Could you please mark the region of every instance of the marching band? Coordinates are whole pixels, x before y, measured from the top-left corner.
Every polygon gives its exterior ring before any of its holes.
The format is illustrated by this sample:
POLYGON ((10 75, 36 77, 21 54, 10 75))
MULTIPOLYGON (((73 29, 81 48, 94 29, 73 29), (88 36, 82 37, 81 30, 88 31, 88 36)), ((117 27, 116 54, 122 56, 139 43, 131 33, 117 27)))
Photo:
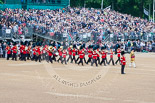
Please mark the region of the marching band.
MULTIPOLYGON (((124 61, 121 60, 125 60, 123 56, 123 54, 121 58, 121 53, 122 53, 120 47, 117 48, 117 56, 118 58, 116 62, 114 63, 113 55, 114 55, 113 49, 111 48, 109 53, 108 52, 104 46, 100 47, 99 45, 95 46, 90 45, 85 48, 85 45, 79 44, 81 45, 71 45, 67 48, 62 46, 57 47, 57 46, 46 45, 42 46, 40 45, 32 46, 31 44, 29 45, 25 45, 21 44, 20 46, 17 46, 15 42, 14 45, 12 47, 9 45, 8 44, 6 48, 7 54, 7 60, 12 57, 12 61, 13 60, 17 61, 18 56, 19 58, 19 60, 24 61, 28 60, 37 61, 41 62, 41 61, 45 60, 49 63, 53 63, 53 61, 58 62, 59 64, 59 60, 63 65, 63 63, 67 64, 67 62, 73 63, 73 60, 76 64, 80 65, 80 63, 83 67, 84 63, 88 65, 90 62, 92 67, 95 63, 96 66, 104 64, 104 66, 110 65, 111 61, 113 65, 116 65, 118 61, 121 64, 125 64, 124 61), (111 54, 110 55, 110 59, 108 63, 107 61, 107 54, 111 54), (86 55, 88 56, 88 60, 86 62, 86 55), (58 57, 57 61, 56 58, 56 57, 58 57), (75 57, 78 56, 78 58, 75 57)), ((122 68, 124 67, 123 65, 122 68)), ((123 71, 122 73, 124 73, 123 71)))

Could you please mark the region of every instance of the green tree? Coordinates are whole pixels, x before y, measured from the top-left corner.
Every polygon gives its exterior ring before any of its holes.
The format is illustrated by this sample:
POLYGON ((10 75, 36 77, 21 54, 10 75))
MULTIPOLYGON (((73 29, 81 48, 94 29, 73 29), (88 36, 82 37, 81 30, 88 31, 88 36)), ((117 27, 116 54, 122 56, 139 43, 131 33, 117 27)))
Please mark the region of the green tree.
POLYGON ((3 4, 2 0, 0 0, 0 4, 3 4))

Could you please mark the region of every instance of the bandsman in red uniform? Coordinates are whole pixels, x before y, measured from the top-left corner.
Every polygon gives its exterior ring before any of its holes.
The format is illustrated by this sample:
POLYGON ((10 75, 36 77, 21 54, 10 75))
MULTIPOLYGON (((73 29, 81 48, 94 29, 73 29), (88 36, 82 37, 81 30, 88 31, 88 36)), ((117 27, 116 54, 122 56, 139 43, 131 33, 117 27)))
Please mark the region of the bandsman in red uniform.
POLYGON ((54 47, 50 46, 48 48, 48 52, 47 50, 48 54, 48 58, 50 58, 46 61, 49 62, 49 60, 52 64, 53 62, 52 58, 53 54, 52 49, 54 47))
POLYGON ((22 60, 23 58, 23 49, 24 45, 22 44, 21 44, 19 49, 20 51, 20 58, 18 59, 22 60))
POLYGON ((115 66, 113 56, 114 54, 113 49, 110 49, 110 59, 108 64, 110 64, 112 61, 113 66, 114 64, 115 66))
POLYGON ((125 74, 124 71, 126 63, 126 59, 124 55, 125 55, 125 52, 123 50, 121 53, 122 57, 121 58, 121 74, 125 74))
POLYGON ((30 57, 31 50, 31 46, 29 44, 27 51, 27 60, 30 60, 31 56, 30 57))
POLYGON ((35 60, 37 63, 38 59, 40 63, 41 61, 41 50, 39 45, 36 50, 36 58, 35 60))
POLYGON ((122 63, 120 61, 121 53, 121 49, 119 47, 117 50, 117 56, 118 58, 116 62, 115 63, 116 65, 119 60, 119 63, 122 63))
POLYGON ((62 54, 63 50, 62 52, 63 46, 59 46, 61 47, 58 49, 59 57, 58 61, 57 59, 58 64, 60 60, 62 64, 62 54))
POLYGON ((77 53, 76 46, 74 44, 72 52, 73 59, 72 57, 72 64, 74 59, 75 64, 76 63, 77 63, 76 59, 75 55, 76 57, 76 51, 77 53))
POLYGON ((95 62, 97 68, 98 65, 97 62, 97 54, 95 48, 92 55, 93 60, 92 61, 91 65, 92 67, 95 62))
POLYGON ((81 63, 83 67, 83 60, 85 56, 85 54, 83 50, 82 51, 82 47, 81 47, 79 52, 79 56, 80 62, 79 60, 78 65, 81 63))
POLYGON ((87 65, 90 61, 91 64, 92 56, 93 52, 91 46, 89 46, 88 49, 88 61, 86 63, 87 65))
POLYGON ((27 48, 25 45, 24 45, 22 49, 23 53, 22 60, 26 61, 27 48))
POLYGON ((13 47, 12 46, 12 51, 13 55, 12 56, 12 60, 16 59, 14 60, 17 61, 17 47, 15 43, 13 47))
POLYGON ((31 61, 35 60, 36 56, 36 46, 32 49, 33 52, 33 56, 31 60, 33 60, 31 61))
POLYGON ((100 54, 99 56, 100 52, 100 49, 98 47, 97 52, 97 59, 99 65, 100 63, 100 54))
POLYGON ((104 49, 105 48, 101 48, 102 51, 100 53, 102 57, 102 60, 100 64, 101 66, 104 62, 104 66, 106 66, 106 53, 104 49))
POLYGON ((62 61, 62 65, 64 61, 66 65, 67 63, 66 59, 67 53, 66 49, 64 49, 62 53, 63 60, 62 61))
POLYGON ((9 45, 6 46, 7 55, 7 59, 8 61, 11 56, 11 49, 9 45))
POLYGON ((73 60, 72 55, 72 50, 73 46, 71 46, 68 48, 68 52, 69 56, 67 60, 67 62, 68 62, 70 58, 71 62, 72 64, 73 62, 72 58, 73 60))

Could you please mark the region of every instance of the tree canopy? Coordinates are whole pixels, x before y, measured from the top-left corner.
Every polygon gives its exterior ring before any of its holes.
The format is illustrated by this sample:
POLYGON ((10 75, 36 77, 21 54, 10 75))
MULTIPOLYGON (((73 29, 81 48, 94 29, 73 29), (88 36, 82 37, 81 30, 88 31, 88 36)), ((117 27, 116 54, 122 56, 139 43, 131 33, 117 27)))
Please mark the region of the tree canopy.
MULTIPOLYGON (((149 9, 149 3, 151 6, 151 12, 152 14, 152 10, 153 0, 104 0, 103 7, 104 5, 104 8, 110 5, 111 5, 113 9, 122 13, 130 14, 134 16, 141 17, 145 16, 144 15, 143 11, 144 7, 148 9, 149 9)), ((84 7, 84 5, 85 3, 85 7, 92 8, 90 7, 97 8, 101 8, 101 4, 102 0, 71 0, 71 6, 74 7, 84 7)))

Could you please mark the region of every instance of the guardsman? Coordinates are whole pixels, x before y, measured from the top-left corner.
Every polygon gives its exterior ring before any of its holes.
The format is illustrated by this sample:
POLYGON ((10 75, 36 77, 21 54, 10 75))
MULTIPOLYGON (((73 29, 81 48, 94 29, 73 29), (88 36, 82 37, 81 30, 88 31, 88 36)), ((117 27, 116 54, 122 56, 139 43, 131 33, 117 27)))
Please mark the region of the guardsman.
POLYGON ((62 65, 63 63, 64 61, 66 65, 67 63, 66 59, 67 53, 67 52, 65 48, 64 49, 62 53, 63 60, 62 61, 62 65))
POLYGON ((110 64, 112 61, 113 66, 114 64, 115 66, 113 57, 114 53, 112 47, 110 50, 110 59, 108 64, 110 64))
POLYGON ((31 61, 35 60, 36 56, 36 46, 32 49, 33 52, 33 56, 31 60, 33 60, 31 61))
POLYGON ((69 59, 71 59, 71 63, 73 63, 73 62, 72 58, 73 60, 72 56, 72 50, 73 46, 71 46, 68 48, 68 52, 69 56, 67 60, 68 63, 69 59))
POLYGON ((37 63, 38 59, 40 63, 41 61, 41 50, 39 45, 36 50, 36 58, 35 60, 37 63))
POLYGON ((75 64, 76 62, 77 64, 76 60, 76 56, 75 58, 77 50, 76 49, 76 45, 73 46, 72 54, 73 58, 72 59, 72 63, 74 59, 75 64))
POLYGON ((18 59, 22 60, 23 56, 23 48, 24 46, 21 42, 20 49, 20 58, 18 59))
POLYGON ((99 56, 100 52, 99 47, 97 50, 97 60, 99 65, 100 63, 100 54, 99 56))
POLYGON ((25 45, 24 45, 22 49, 23 53, 22 60, 26 61, 27 48, 25 45))
POLYGON ((117 64, 118 60, 120 64, 120 62, 121 50, 119 47, 117 50, 117 56, 118 58, 116 62, 114 63, 117 64))
POLYGON ((98 65, 97 62, 97 56, 96 49, 94 49, 92 56, 93 59, 91 65, 92 67, 95 62, 97 68, 98 65))
POLYGON ((17 50, 18 52, 17 47, 15 43, 14 46, 12 48, 12 54, 13 52, 12 60, 16 59, 14 60, 17 61, 17 50))
POLYGON ((52 58, 56 63, 56 47, 57 46, 53 47, 52 51, 53 53, 53 58, 52 58))
POLYGON ((59 63, 59 59, 60 60, 62 64, 62 54, 63 50, 62 52, 63 46, 59 46, 61 47, 58 49, 59 57, 60 58, 56 61, 59 63))
POLYGON ((49 62, 53 63, 52 57, 53 55, 52 48, 54 47, 50 46, 48 48, 48 58, 49 58, 47 62, 51 61, 49 62))
POLYGON ((81 63, 83 67, 83 61, 85 54, 82 47, 81 47, 79 52, 79 56, 80 62, 79 60, 78 65, 81 63))
POLYGON ((121 58, 121 74, 125 74, 124 71, 126 63, 126 59, 124 55, 125 55, 125 52, 123 50, 121 53, 122 57, 121 58))
POLYGON ((31 46, 29 44, 27 51, 27 60, 30 60, 31 56, 30 57, 31 50, 31 46))
POLYGON ((106 65, 106 53, 103 47, 100 49, 103 50, 99 53, 102 55, 102 60, 100 64, 101 66, 103 62, 105 67, 106 65))
POLYGON ((7 55, 7 59, 8 61, 11 56, 11 49, 9 45, 6 46, 7 55))
POLYGON ((93 52, 91 46, 89 46, 88 49, 88 61, 86 63, 87 65, 90 61, 91 64, 92 56, 93 52))

